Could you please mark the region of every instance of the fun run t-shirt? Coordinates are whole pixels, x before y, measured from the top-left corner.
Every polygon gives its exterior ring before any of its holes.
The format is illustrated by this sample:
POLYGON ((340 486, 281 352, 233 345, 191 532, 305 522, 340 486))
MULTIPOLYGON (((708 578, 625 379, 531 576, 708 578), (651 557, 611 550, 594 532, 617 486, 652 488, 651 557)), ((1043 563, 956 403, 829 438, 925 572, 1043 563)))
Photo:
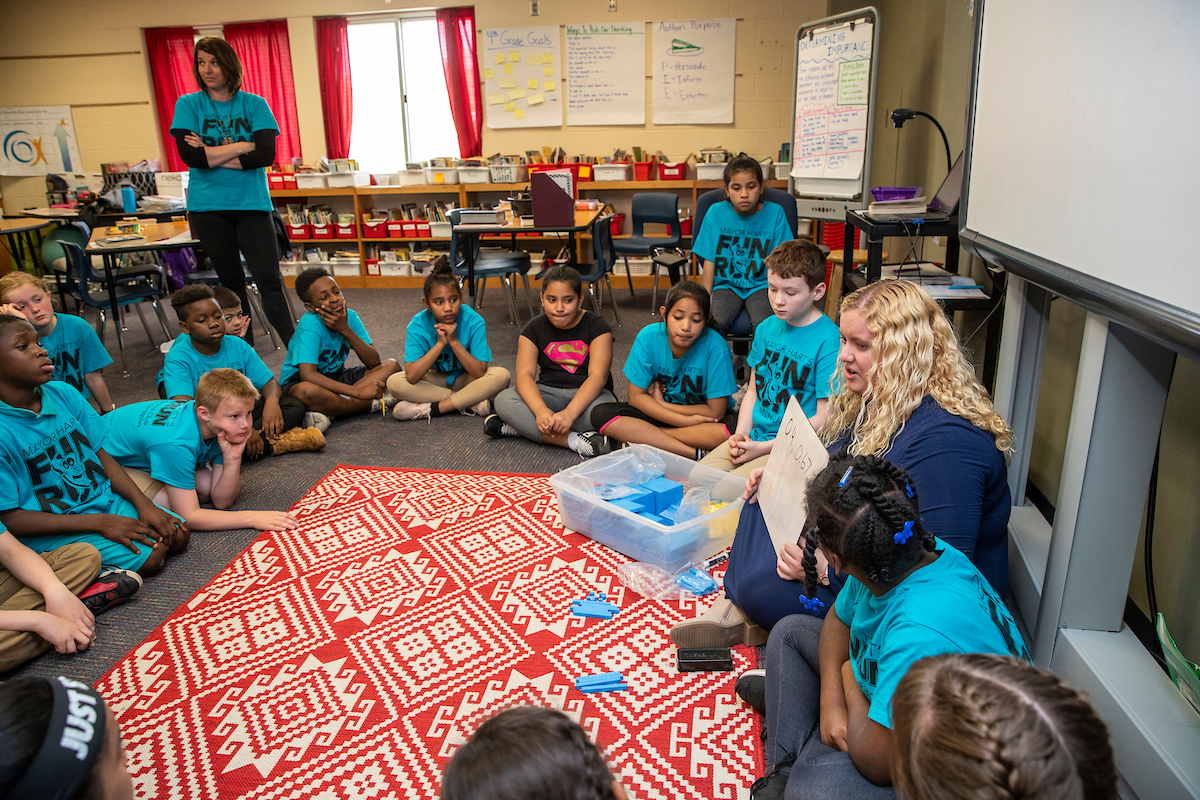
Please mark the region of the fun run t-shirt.
MULTIPOLYGON (((581 319, 574 327, 564 330, 555 327, 543 313, 527 323, 521 334, 537 347, 539 372, 537 383, 556 388, 578 389, 585 382, 589 374, 591 343, 599 336, 612 333, 604 318, 585 310, 581 319)), ((611 392, 613 388, 611 370, 608 375, 605 388, 611 392)))
POLYGON ((202 439, 194 401, 155 400, 123 406, 110 413, 111 429, 104 448, 124 467, 148 472, 153 478, 173 487, 195 490, 195 470, 210 462, 222 463, 222 454, 216 437, 207 442, 202 439))
POLYGON ((157 378, 158 382, 164 384, 167 398, 182 396, 194 397, 199 378, 208 371, 219 368, 232 368, 244 374, 259 391, 274 377, 274 373, 268 368, 252 347, 240 338, 228 335, 221 338, 218 352, 212 356, 203 354, 196 350, 190 337, 186 334, 179 334, 166 356, 164 365, 157 378))
MULTIPOLYGON (((237 91, 229 101, 214 102, 204 90, 183 95, 177 100, 170 128, 171 132, 188 131, 197 133, 206 146, 219 146, 226 136, 237 142, 252 142, 254 132, 262 130, 279 131, 278 125, 266 101, 260 96, 241 90, 237 91)), ((190 168, 186 207, 191 211, 244 210, 271 211, 273 207, 269 192, 265 168, 246 170, 218 167, 214 168, 190 168)))
POLYGON ((794 238, 782 207, 775 203, 764 201, 759 211, 749 216, 740 215, 727 200, 711 205, 703 221, 692 251, 700 258, 714 265, 714 291, 721 288, 730 289, 744 299, 768 286, 764 261, 779 244, 794 238))
POLYGON ((112 360, 92 327, 82 318, 68 314, 56 314, 56 323, 53 331, 48 335, 40 338, 41 346, 46 349, 55 367, 52 380, 65 382, 83 394, 86 399, 90 393, 84 381, 86 375, 111 364, 112 360))
POLYGON ((1008 655, 1029 661, 1030 656, 1008 608, 966 556, 939 538, 935 546, 941 555, 936 561, 914 572, 900 584, 878 597, 854 577, 849 577, 837 597, 835 608, 840 619, 850 627, 850 652, 857 681, 870 703, 869 718, 886 727, 892 728, 891 701, 894 690, 915 660, 944 653, 989 653, 1008 655))
POLYGON ((703 405, 710 399, 727 397, 737 390, 729 344, 714 330, 707 327, 681 358, 675 359, 671 350, 665 322, 646 326, 639 331, 624 366, 624 372, 631 384, 646 389, 655 380, 663 385, 665 402, 675 405, 703 405))
MULTIPOLYGON (((487 340, 485 320, 472 308, 464 305, 460 309, 456 324, 455 337, 474 358, 482 362, 491 362, 492 354, 487 340)), ((413 317, 406 329, 405 352, 404 360, 407 364, 417 361, 432 349, 438 340, 433 315, 427 308, 413 317)), ((465 370, 451 347, 446 345, 431 369, 447 374, 446 385, 450 386, 465 370)))
MULTIPOLYGON (((314 364, 321 374, 335 380, 339 377, 351 348, 349 342, 344 336, 329 329, 315 312, 308 312, 300 320, 289 344, 287 354, 281 370, 281 385, 292 383, 299 379, 299 364, 314 364)), ((357 313, 351 309, 347 309, 348 325, 364 343, 370 344, 371 340, 357 313)))
POLYGON ((750 436, 754 441, 768 441, 774 438, 785 414, 789 397, 795 395, 806 415, 811 418, 816 412, 816 400, 829 397, 831 378, 837 370, 840 336, 838 327, 822 314, 814 322, 802 327, 793 326, 776 316, 768 317, 756 329, 748 360, 755 374, 756 403, 753 409, 753 426, 750 436))

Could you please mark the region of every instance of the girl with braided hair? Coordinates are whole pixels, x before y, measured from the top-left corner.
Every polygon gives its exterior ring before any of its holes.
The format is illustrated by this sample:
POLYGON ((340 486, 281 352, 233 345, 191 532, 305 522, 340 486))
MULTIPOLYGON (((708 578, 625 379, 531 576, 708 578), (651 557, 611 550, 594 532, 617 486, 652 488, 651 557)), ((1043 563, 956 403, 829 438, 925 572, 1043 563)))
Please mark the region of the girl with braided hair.
POLYGON ((1052 674, 1008 657, 980 654, 948 654, 920 659, 909 670, 892 695, 895 745, 892 774, 897 796, 914 800, 950 800, 967 797, 983 800, 1114 800, 1118 797, 1113 753, 1105 726, 1086 698, 1052 674))
POLYGON ((626 794, 609 770, 601 753, 578 724, 560 712, 544 707, 520 706, 502 711, 481 724, 470 741, 457 751, 443 771, 440 790, 440 800, 625 800, 626 794))
POLYGON ((891 797, 893 753, 892 693, 911 665, 923 657, 945 653, 987 652, 1030 658, 1015 623, 1004 604, 976 567, 959 551, 927 530, 920 520, 918 489, 905 471, 873 455, 838 455, 812 479, 805 494, 808 513, 803 560, 807 575, 804 605, 817 605, 816 552, 819 547, 832 568, 849 576, 824 620, 808 615, 791 615, 772 629, 767 645, 765 687, 749 674, 738 681, 738 693, 749 702, 765 693, 768 775, 756 783, 751 798, 858 798, 891 797))

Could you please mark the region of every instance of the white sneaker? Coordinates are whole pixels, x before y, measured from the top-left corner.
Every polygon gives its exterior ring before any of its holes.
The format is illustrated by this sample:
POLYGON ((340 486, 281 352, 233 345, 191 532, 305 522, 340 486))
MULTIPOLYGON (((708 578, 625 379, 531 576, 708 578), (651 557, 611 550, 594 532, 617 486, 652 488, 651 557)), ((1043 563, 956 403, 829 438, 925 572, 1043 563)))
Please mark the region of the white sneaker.
POLYGON ((300 427, 304 429, 314 427, 318 429, 321 433, 325 433, 331 425, 331 418, 324 414, 319 412, 306 412, 300 427))
POLYGON ((467 409, 462 410, 460 413, 472 416, 482 416, 486 417, 489 413, 489 400, 483 400, 467 409))
POLYGON ((399 401, 393 406, 392 413, 393 418, 399 421, 404 421, 423 418, 427 420, 431 418, 431 403, 416 403, 408 401, 399 401))

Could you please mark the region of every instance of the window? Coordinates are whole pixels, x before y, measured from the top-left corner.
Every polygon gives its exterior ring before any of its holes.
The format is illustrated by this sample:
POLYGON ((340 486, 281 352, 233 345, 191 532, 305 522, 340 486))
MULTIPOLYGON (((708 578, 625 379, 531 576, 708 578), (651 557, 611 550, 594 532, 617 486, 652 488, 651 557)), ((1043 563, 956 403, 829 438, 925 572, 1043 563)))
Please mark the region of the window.
POLYGON ((393 172, 404 168, 406 163, 459 155, 458 141, 445 84, 436 19, 431 14, 352 23, 346 28, 350 52, 354 107, 349 155, 364 169, 373 172, 393 172))

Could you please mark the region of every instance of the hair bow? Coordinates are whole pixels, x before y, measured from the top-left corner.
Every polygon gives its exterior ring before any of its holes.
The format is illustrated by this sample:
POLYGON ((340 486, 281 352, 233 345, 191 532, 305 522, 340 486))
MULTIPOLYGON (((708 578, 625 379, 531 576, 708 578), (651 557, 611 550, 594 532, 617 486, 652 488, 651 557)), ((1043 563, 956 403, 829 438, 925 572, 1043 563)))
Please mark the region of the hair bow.
POLYGON ((913 498, 914 494, 913 490, 910 484, 906 480, 905 486, 907 495, 910 499, 913 498))
POLYGON ((906 521, 904 524, 903 529, 894 535, 894 542, 899 545, 905 544, 913 535, 914 521, 906 521))
POLYGON ((808 597, 800 594, 799 599, 803 607, 810 611, 819 611, 825 607, 824 603, 816 597, 808 597))
POLYGON ((853 464, 846 469, 839 482, 839 488, 844 488, 846 485, 851 475, 853 468, 853 464))

